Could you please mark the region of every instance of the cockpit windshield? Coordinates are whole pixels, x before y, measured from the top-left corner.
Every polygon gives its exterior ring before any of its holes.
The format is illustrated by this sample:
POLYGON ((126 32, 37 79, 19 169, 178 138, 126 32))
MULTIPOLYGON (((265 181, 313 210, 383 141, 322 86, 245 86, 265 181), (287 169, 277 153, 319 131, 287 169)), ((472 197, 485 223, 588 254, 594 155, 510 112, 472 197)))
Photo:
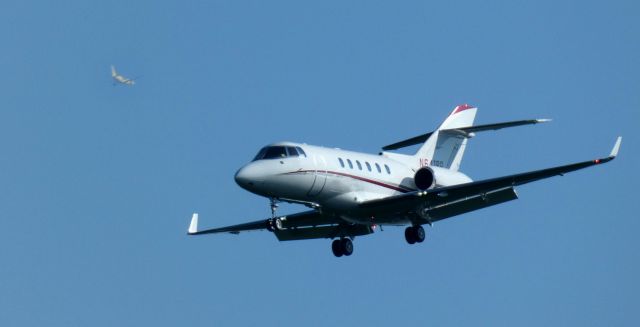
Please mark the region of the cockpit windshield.
POLYGON ((306 153, 299 147, 287 146, 267 146, 262 148, 254 158, 253 161, 265 159, 275 159, 291 157, 306 157, 306 153))

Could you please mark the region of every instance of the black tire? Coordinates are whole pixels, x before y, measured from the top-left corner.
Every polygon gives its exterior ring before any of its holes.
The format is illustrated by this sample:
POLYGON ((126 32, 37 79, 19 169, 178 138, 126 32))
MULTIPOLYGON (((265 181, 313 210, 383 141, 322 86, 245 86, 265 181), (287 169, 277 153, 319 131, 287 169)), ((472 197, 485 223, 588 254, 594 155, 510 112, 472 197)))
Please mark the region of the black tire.
POLYGON ((350 256, 353 252, 354 249, 353 244, 351 240, 347 238, 345 238, 341 240, 341 247, 342 253, 346 256, 350 256))
POLYGON ((426 236, 426 234, 422 226, 414 226, 413 228, 414 230, 413 235, 414 233, 415 240, 417 243, 421 243, 425 240, 426 236))
POLYGON ((407 242, 407 243, 412 244, 416 243, 416 238, 415 234, 414 229, 412 226, 405 228, 405 238, 407 242))
POLYGON ((343 255, 342 246, 341 240, 337 239, 332 242, 332 250, 333 254, 337 257, 341 257, 343 255))

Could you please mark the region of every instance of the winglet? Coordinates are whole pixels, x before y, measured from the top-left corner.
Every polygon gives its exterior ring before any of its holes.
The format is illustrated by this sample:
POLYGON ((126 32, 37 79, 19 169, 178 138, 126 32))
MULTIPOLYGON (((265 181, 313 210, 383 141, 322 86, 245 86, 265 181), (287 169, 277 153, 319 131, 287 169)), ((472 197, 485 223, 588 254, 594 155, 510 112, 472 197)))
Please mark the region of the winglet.
POLYGON ((198 213, 193 213, 191 221, 189 226, 188 233, 189 234, 193 234, 197 233, 198 225, 198 213))
POLYGON ((615 144, 610 154, 610 157, 615 158, 618 154, 621 143, 622 138, 620 135, 617 139, 615 144))

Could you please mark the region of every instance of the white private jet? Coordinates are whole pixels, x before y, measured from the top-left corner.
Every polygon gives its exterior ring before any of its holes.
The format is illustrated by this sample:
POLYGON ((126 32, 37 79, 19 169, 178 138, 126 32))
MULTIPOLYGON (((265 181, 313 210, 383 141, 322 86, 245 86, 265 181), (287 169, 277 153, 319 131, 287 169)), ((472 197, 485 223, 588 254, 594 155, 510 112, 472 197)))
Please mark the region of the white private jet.
POLYGON ((117 73, 116 69, 112 64, 111 66, 111 75, 114 81, 114 86, 118 84, 130 85, 134 85, 136 80, 127 78, 117 73))
POLYGON ((456 107, 441 125, 434 131, 383 147, 385 151, 423 143, 415 155, 382 152, 376 155, 288 142, 271 144, 261 149, 253 160, 236 172, 235 180, 242 188, 271 200, 272 218, 214 229, 198 230, 198 213, 193 214, 188 231, 189 235, 220 233, 237 234, 244 231, 268 229, 281 241, 323 238, 333 239, 332 250, 335 256, 350 256, 353 252, 353 238, 374 233, 377 226, 388 225, 409 225, 404 232, 408 244, 420 243, 425 240, 424 225, 465 213, 517 199, 516 186, 612 161, 618 153, 622 139, 618 137, 608 157, 523 173, 476 181, 459 171, 460 165, 468 140, 478 132, 545 122, 547 119, 524 120, 473 126, 477 108, 465 104, 456 107), (275 216, 278 201, 308 205, 311 210, 286 216, 275 216))

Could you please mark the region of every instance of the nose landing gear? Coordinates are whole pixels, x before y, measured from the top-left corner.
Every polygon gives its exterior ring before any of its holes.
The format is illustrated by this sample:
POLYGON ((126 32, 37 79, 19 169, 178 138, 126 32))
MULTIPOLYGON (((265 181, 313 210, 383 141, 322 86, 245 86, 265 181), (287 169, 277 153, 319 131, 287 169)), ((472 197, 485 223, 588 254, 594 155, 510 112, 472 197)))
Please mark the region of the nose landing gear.
POLYGON ((342 239, 337 239, 332 242, 332 250, 333 254, 337 257, 346 256, 350 256, 353 252, 353 245, 352 241, 348 238, 340 238, 342 239))
POLYGON ((275 198, 270 198, 270 207, 272 215, 272 218, 275 218, 276 212, 279 206, 277 203, 278 203, 278 200, 275 198))

